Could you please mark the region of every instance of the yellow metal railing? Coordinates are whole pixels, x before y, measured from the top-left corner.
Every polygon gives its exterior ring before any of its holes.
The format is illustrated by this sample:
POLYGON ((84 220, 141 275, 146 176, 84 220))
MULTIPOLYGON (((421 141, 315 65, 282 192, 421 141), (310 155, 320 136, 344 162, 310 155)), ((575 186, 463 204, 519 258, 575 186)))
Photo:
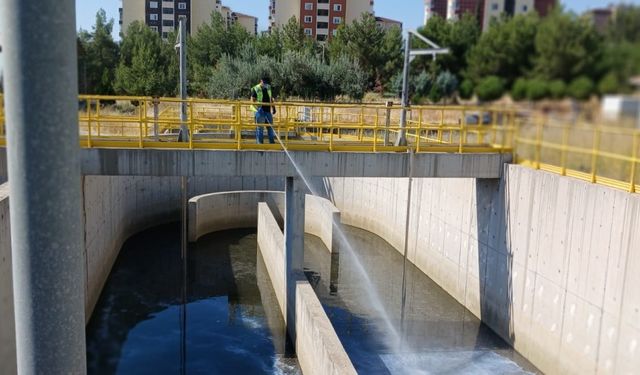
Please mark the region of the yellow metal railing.
MULTIPOLYGON (((635 192, 640 192, 640 129, 584 124, 570 124, 545 117, 518 115, 514 109, 459 106, 413 106, 409 109, 406 130, 407 146, 393 146, 400 130, 399 124, 402 107, 379 104, 335 104, 300 102, 277 102, 273 127, 283 144, 256 144, 254 133, 256 128, 251 102, 196 99, 186 100, 187 116, 185 122, 180 119, 182 101, 174 98, 79 96, 79 128, 82 147, 184 149, 278 150, 284 147, 291 150, 363 152, 402 152, 410 149, 416 152, 480 153, 489 152, 513 152, 514 161, 531 167, 635 192), (189 142, 177 142, 177 133, 183 123, 188 128, 191 135, 189 142)), ((6 144, 3 106, 0 104, 0 147, 6 144)))
POLYGON ((640 192, 640 129, 579 123, 570 125, 541 117, 530 120, 529 124, 518 126, 514 146, 515 162, 537 169, 544 170, 632 192, 640 192))

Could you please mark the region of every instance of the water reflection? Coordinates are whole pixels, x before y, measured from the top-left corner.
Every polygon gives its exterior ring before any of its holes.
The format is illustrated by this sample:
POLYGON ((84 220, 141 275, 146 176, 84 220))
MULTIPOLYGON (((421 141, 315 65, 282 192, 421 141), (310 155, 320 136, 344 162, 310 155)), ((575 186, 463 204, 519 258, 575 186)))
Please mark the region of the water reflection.
POLYGON ((189 249, 188 261, 186 319, 181 315, 181 284, 180 225, 157 227, 132 238, 124 245, 100 298, 87 329, 87 351, 88 371, 93 374, 200 373, 214 374, 247 373, 298 373, 296 360, 285 353, 284 325, 263 265, 256 258, 257 250, 255 230, 235 230, 216 233, 204 237, 189 249))
POLYGON ((340 339, 359 373, 368 374, 400 373, 410 367, 412 373, 485 374, 503 373, 514 374, 538 371, 534 367, 421 271, 408 262, 406 271, 407 297, 403 312, 402 305, 402 279, 403 257, 385 241, 376 235, 356 228, 346 226, 345 231, 360 261, 368 273, 384 304, 385 309, 399 328, 402 314, 404 312, 403 345, 399 352, 389 347, 380 331, 382 322, 372 315, 362 283, 354 269, 353 260, 347 250, 338 255, 330 253, 318 238, 308 235, 305 240, 305 268, 307 276, 317 293, 340 339))

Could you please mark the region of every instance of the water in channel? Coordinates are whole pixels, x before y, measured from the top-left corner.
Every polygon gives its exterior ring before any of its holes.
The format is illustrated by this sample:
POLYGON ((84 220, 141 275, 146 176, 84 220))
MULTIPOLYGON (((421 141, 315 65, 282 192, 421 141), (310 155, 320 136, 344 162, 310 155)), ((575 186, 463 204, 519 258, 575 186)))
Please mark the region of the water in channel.
POLYGON ((134 236, 125 243, 103 290, 87 328, 87 362, 89 374, 300 374, 298 363, 286 346, 284 324, 262 258, 257 255, 256 229, 218 232, 205 236, 188 248, 186 284, 183 283, 180 224, 154 228, 134 236))
POLYGON ((307 235, 305 239, 305 271, 352 362, 360 374, 512 374, 537 373, 538 370, 414 265, 406 263, 406 304, 402 309, 402 284, 403 256, 381 238, 369 232, 344 225, 346 236, 354 250, 330 254, 319 238, 307 235), (404 321, 401 331, 403 345, 399 348, 390 346, 388 341, 389 335, 384 334, 385 323, 371 307, 363 288, 369 287, 360 278, 356 268, 354 255, 366 270, 373 285, 394 325, 400 327, 403 313, 404 321))

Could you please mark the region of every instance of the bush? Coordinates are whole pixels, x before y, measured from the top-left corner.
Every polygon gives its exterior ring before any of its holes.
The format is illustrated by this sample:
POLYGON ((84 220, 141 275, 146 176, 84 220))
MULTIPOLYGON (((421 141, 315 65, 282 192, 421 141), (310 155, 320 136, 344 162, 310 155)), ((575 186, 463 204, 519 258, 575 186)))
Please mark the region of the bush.
POLYGON ((539 79, 533 79, 528 82, 527 87, 527 98, 532 101, 537 101, 546 98, 548 95, 548 87, 547 83, 539 79))
POLYGON ((429 100, 433 103, 437 103, 441 101, 443 96, 443 92, 442 88, 438 85, 433 85, 430 91, 429 96, 429 100))
POLYGON ((567 88, 566 89, 566 84, 561 80, 555 80, 551 82, 550 82, 548 87, 549 91, 550 97, 554 99, 559 99, 563 98, 566 94, 567 88))
POLYGON ((527 96, 528 85, 528 81, 524 78, 520 78, 515 81, 511 91, 511 95, 513 100, 518 101, 524 100, 527 96))
MULTIPOLYGON (((439 88, 441 95, 447 97, 451 97, 455 92, 457 90, 459 81, 455 75, 448 71, 439 74, 436 80, 435 85, 439 88)), ((433 88, 431 91, 433 92, 433 88)))
POLYGON ((613 72, 610 72, 602 78, 598 85, 598 91, 601 95, 612 94, 616 93, 620 91, 620 83, 617 74, 613 72))
POLYGON ((461 98, 466 100, 470 99, 473 95, 474 90, 474 86, 472 81, 468 79, 465 79, 462 83, 459 88, 459 94, 461 98))
POLYGON ((479 99, 483 101, 489 101, 498 99, 504 94, 505 90, 505 86, 504 82, 500 77, 494 76, 489 76, 481 81, 479 85, 476 88, 476 93, 479 99))
POLYGON ((593 81, 589 78, 585 76, 581 76, 572 81, 568 88, 568 92, 569 96, 578 100, 585 100, 589 99, 591 95, 594 91, 594 86, 593 81))
POLYGON ((415 91, 416 95, 423 97, 429 95, 432 89, 433 82, 429 74, 424 70, 415 78, 415 91))

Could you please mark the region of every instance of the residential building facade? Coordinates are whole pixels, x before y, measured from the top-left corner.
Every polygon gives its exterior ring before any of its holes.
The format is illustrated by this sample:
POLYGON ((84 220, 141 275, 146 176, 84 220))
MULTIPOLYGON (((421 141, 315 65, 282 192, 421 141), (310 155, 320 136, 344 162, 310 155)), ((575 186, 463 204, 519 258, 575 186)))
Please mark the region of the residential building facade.
POLYGON ((168 34, 176 30, 181 16, 187 17, 187 31, 194 34, 200 26, 210 21, 213 12, 219 12, 226 21, 228 26, 237 23, 253 34, 257 34, 257 18, 242 14, 233 12, 230 8, 223 6, 221 0, 122 0, 122 7, 120 11, 120 19, 121 31, 124 32, 133 21, 142 21, 153 30, 158 32, 165 40, 168 34))
POLYGON ((470 13, 476 16, 480 22, 482 29, 487 30, 491 22, 499 18, 502 14, 513 15, 525 13, 535 10, 542 16, 546 16, 555 5, 558 0, 425 0, 425 5, 424 18, 425 24, 431 18, 437 15, 448 20, 457 20, 466 13, 470 13))
POLYGON ((376 21, 376 22, 382 29, 387 30, 388 30, 394 27, 398 27, 401 31, 403 26, 402 22, 395 20, 387 18, 381 17, 375 17, 376 21))
POLYGON ((348 24, 359 18, 364 13, 368 13, 373 14, 374 0, 270 0, 269 13, 270 27, 283 27, 293 16, 299 21, 306 35, 314 38, 320 41, 328 40, 337 33, 337 29, 344 24, 348 24))

